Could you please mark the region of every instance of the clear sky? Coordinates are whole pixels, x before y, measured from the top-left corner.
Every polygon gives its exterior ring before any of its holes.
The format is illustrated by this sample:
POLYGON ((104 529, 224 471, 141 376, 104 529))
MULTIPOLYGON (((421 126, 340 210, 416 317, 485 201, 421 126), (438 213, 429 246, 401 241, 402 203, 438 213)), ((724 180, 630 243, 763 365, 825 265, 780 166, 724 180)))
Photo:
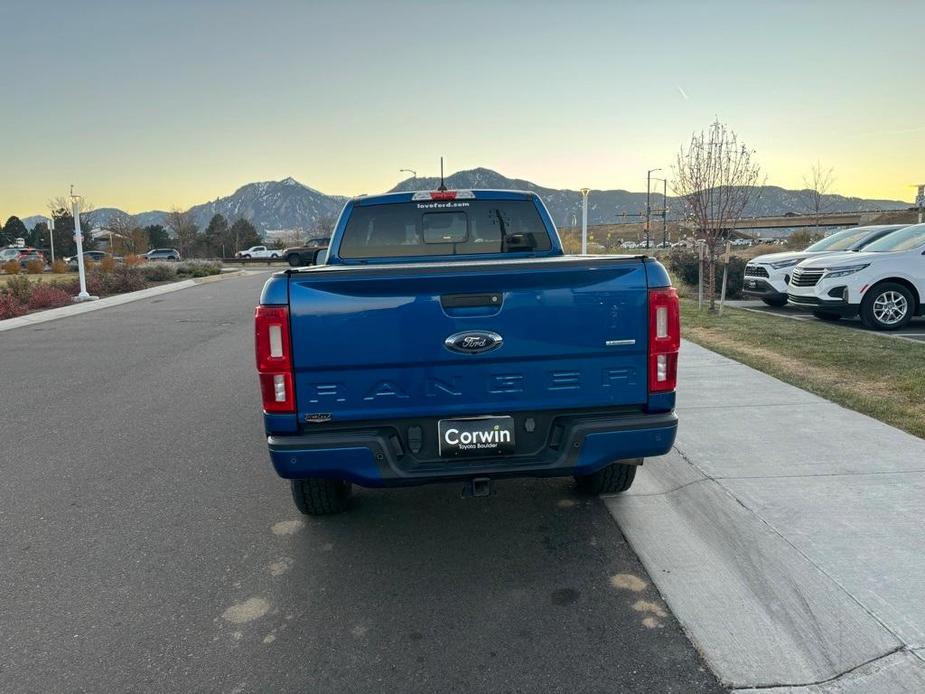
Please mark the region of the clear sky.
POLYGON ((243 183, 291 176, 326 193, 353 194, 389 189, 408 167, 432 176, 443 154, 449 171, 484 166, 547 186, 644 189, 646 168, 669 167, 680 144, 718 115, 755 150, 771 184, 797 188, 815 160, 835 169, 837 193, 912 200, 911 184, 925 180, 925 2, 893 0, 682 2, 372 2, 157 0, 80 1, 0 0, 0 217, 43 213, 49 198, 66 193, 71 182, 97 206, 116 206, 132 212, 187 206, 228 194, 243 183))

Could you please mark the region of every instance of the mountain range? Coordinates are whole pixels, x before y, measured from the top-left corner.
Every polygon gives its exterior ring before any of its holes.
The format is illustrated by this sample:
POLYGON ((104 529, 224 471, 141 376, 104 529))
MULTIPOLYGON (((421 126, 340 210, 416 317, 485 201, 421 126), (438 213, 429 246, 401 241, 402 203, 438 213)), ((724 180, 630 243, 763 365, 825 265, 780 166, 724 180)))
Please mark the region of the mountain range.
MULTIPOLYGON (((310 230, 319 219, 338 215, 348 196, 328 195, 288 177, 282 180, 250 183, 239 188, 231 195, 193 206, 189 211, 201 229, 205 228, 213 215, 219 212, 231 221, 241 217, 247 218, 261 231, 292 229, 310 230)), ((547 188, 525 180, 508 178, 486 167, 458 172, 446 177, 445 183, 449 189, 499 188, 534 191, 543 199, 556 223, 561 226, 572 226, 581 220, 581 196, 577 190, 547 188)), ((646 207, 646 193, 618 190, 592 190, 589 196, 589 225, 639 221, 646 207)), ((759 195, 745 212, 745 216, 760 216, 808 213, 809 190, 790 190, 774 186, 762 186, 759 195)), ((868 199, 826 194, 823 204, 826 211, 894 210, 909 208, 911 204, 903 201, 868 199)), ((411 177, 400 182, 388 192, 436 189, 440 179, 411 177)), ((134 215, 140 225, 163 224, 167 212, 155 210, 134 215)), ((126 214, 117 208, 101 208, 93 212, 93 225, 105 227, 111 216, 126 214)), ((651 195, 652 210, 662 209, 661 193, 651 195)), ((45 219, 42 215, 22 219, 28 228, 45 219)), ((668 210, 680 210, 678 199, 668 196, 668 210)))

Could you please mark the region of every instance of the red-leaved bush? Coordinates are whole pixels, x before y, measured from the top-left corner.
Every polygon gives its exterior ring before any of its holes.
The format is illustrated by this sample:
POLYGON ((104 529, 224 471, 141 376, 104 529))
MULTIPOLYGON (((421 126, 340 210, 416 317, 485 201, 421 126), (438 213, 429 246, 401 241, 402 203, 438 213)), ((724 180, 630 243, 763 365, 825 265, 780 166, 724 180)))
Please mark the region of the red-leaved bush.
POLYGON ((59 307, 72 303, 71 293, 58 286, 42 283, 38 283, 32 289, 28 304, 29 310, 34 310, 59 307))
POLYGON ((11 294, 0 293, 0 320, 5 319, 12 318, 23 315, 28 311, 27 306, 23 304, 11 294))

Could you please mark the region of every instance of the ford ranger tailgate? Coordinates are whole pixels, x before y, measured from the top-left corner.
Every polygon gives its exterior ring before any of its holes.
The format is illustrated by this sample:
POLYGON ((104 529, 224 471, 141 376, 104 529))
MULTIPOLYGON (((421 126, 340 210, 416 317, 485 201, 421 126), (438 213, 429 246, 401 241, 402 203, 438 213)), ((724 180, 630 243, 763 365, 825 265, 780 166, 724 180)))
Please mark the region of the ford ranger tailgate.
POLYGON ((514 411, 643 405, 647 398, 647 285, 645 264, 639 257, 582 257, 374 266, 329 266, 289 273, 289 298, 296 401, 299 421, 381 420, 396 416, 501 415, 514 411))

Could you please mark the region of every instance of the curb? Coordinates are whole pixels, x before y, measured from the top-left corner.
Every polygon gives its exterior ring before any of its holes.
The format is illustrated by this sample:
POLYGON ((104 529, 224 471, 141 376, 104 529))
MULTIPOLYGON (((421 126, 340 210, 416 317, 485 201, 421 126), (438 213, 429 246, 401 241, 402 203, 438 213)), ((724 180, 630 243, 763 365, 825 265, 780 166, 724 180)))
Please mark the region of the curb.
POLYGON ((248 271, 239 270, 200 278, 193 278, 142 290, 111 296, 95 301, 85 302, 42 311, 15 318, 0 321, 0 332, 39 324, 50 321, 95 311, 173 292, 201 285, 247 275, 248 271))

